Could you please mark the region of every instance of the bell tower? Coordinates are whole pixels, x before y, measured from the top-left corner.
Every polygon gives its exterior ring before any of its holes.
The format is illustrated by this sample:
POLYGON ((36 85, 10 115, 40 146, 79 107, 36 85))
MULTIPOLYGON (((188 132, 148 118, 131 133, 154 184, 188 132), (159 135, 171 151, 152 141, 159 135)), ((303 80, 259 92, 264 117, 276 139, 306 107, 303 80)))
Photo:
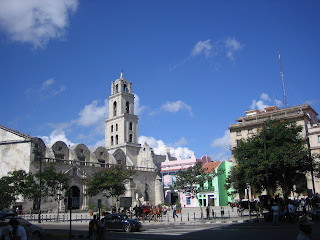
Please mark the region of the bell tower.
POLYGON ((122 149, 125 153, 131 155, 128 151, 134 154, 140 149, 141 144, 138 144, 138 117, 134 113, 134 96, 132 93, 132 83, 123 78, 123 72, 120 73, 120 78, 115 81, 111 83, 111 94, 109 97, 109 116, 106 120, 105 127, 105 144, 107 149, 110 150, 122 149))

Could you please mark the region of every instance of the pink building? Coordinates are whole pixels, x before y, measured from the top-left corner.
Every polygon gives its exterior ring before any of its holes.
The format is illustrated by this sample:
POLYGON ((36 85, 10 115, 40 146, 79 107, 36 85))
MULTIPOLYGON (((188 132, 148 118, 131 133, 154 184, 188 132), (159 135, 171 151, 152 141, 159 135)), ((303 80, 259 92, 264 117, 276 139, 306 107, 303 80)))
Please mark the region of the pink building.
POLYGON ((178 199, 180 202, 182 207, 193 207, 197 206, 196 200, 189 197, 184 193, 178 191, 173 188, 173 185, 176 180, 176 174, 178 170, 184 170, 195 165, 198 162, 202 162, 202 165, 211 161, 210 157, 204 155, 201 159, 197 159, 193 153, 192 157, 189 159, 181 159, 180 155, 176 160, 171 158, 169 153, 167 153, 165 162, 161 162, 161 167, 160 172, 162 176, 162 181, 164 189, 164 196, 166 204, 174 204, 178 199))

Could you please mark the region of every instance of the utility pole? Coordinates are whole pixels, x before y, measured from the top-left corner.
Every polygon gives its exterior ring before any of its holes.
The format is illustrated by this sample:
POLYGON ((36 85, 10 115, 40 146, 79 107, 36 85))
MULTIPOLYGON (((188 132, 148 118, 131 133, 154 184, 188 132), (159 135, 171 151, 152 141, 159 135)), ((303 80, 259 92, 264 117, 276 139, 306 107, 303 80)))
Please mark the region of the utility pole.
POLYGON ((284 79, 284 75, 282 69, 282 65, 281 61, 280 50, 278 50, 279 61, 280 65, 280 74, 282 79, 282 83, 284 98, 284 103, 286 109, 288 107, 287 102, 285 88, 284 79))

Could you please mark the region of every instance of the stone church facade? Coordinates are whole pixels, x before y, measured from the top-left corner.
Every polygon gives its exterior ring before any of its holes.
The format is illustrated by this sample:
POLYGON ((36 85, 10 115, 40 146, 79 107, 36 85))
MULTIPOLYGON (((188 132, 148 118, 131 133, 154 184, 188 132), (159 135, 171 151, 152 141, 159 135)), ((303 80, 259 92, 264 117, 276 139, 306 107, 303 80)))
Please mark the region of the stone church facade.
MULTIPOLYGON (((164 202, 164 195, 162 182, 158 168, 160 161, 164 160, 166 156, 155 155, 152 148, 145 143, 142 147, 138 142, 138 116, 134 114, 134 96, 132 93, 132 83, 123 78, 122 72, 120 78, 111 84, 111 94, 109 97, 109 116, 105 122, 105 146, 101 146, 94 149, 90 149, 84 144, 77 144, 73 146, 69 146, 61 140, 47 146, 41 138, 33 137, 8 128, 0 125, 0 177, 6 176, 8 172, 21 169, 26 171, 34 173, 43 169, 50 163, 54 163, 56 170, 68 176, 69 180, 69 185, 73 192, 73 196, 78 198, 79 204, 79 209, 84 210, 88 209, 89 204, 97 206, 98 199, 110 209, 111 206, 118 204, 116 199, 111 198, 107 199, 102 192, 94 197, 89 197, 85 195, 87 188, 87 180, 91 177, 93 173, 116 164, 120 164, 137 171, 128 182, 126 185, 127 192, 122 196, 132 201, 132 206, 139 205, 157 205, 164 202), (41 156, 42 162, 39 161, 39 156, 41 156)), ((63 210, 66 206, 64 201, 57 201, 57 199, 47 199, 41 201, 41 210, 56 211, 58 207, 63 210)), ((20 198, 15 204, 25 209, 35 209, 39 208, 37 203, 20 198)), ((63 197, 66 193, 60 193, 63 197)))

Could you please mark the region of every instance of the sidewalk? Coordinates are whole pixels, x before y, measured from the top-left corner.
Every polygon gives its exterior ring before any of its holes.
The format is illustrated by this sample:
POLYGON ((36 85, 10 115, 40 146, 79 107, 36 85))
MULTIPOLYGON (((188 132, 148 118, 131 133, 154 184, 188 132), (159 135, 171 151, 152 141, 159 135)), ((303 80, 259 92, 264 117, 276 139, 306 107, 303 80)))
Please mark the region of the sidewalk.
MULTIPOLYGON (((253 222, 264 221, 263 217, 258 217, 254 215, 250 217, 248 210, 245 211, 243 216, 238 216, 237 212, 237 208, 232 209, 231 207, 225 205, 224 210, 224 216, 221 215, 221 207, 211 207, 209 219, 207 219, 206 209, 203 207, 203 221, 201 221, 201 214, 200 207, 186 208, 182 208, 181 213, 177 214, 179 218, 173 218, 173 211, 170 209, 167 214, 162 216, 162 218, 157 221, 151 220, 147 215, 146 219, 139 219, 142 225, 163 224, 203 224, 226 223, 234 223, 253 222)), ((42 222, 48 224, 69 224, 70 214, 68 213, 59 213, 59 222, 56 221, 58 215, 52 214, 42 214, 42 222)), ((87 225, 92 218, 86 211, 82 213, 72 213, 72 225, 87 225)), ((37 224, 37 219, 38 215, 33 215, 32 217, 33 223, 37 224)), ((26 215, 22 216, 29 220, 31 216, 26 215)), ((132 219, 136 219, 133 214, 132 219)), ((131 214, 127 215, 131 218, 131 214)))
POLYGON ((237 208, 232 209, 231 207, 225 205, 224 210, 224 216, 221 215, 221 207, 210 207, 210 215, 208 220, 207 217, 206 210, 207 209, 203 208, 203 221, 201 221, 201 212, 200 207, 190 208, 183 208, 180 214, 177 214, 179 218, 173 218, 173 211, 168 211, 166 215, 164 215, 161 220, 157 222, 148 219, 139 221, 144 225, 157 224, 198 224, 233 223, 256 222, 264 221, 263 217, 258 217, 254 215, 250 217, 248 211, 245 211, 243 216, 238 216, 237 212, 237 208), (213 216, 212 209, 214 213, 213 216))

